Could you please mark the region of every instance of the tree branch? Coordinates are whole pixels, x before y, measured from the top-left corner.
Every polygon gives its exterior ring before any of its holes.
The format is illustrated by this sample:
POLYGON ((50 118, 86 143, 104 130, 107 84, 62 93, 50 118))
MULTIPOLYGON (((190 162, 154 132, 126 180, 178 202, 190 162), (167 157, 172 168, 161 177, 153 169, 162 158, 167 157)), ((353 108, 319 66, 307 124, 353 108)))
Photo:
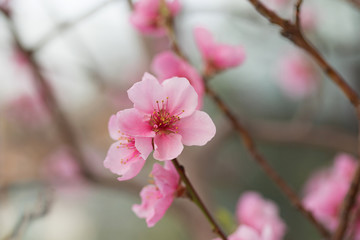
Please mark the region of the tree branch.
MULTIPOLYGON (((234 114, 230 110, 227 106, 222 100, 211 88, 208 83, 208 79, 212 77, 204 74, 204 80, 205 84, 206 92, 215 102, 224 114, 229 119, 232 124, 234 128, 243 140, 247 150, 251 154, 253 158, 260 166, 263 170, 268 176, 282 191, 286 195, 290 201, 303 215, 309 219, 324 237, 328 238, 330 235, 326 228, 319 222, 315 218, 312 213, 303 206, 301 201, 294 191, 287 184, 268 163, 268 161, 259 153, 253 140, 250 134, 236 118, 234 114)), ((186 60, 187 61, 178 44, 173 28, 171 21, 165 21, 164 26, 167 31, 168 36, 171 42, 173 51, 178 54, 178 56, 186 60)), ((261 8, 267 13, 274 17, 273 21, 282 25, 283 19, 279 17, 275 14, 270 12, 265 8, 261 8)))
POLYGON ((227 238, 225 234, 221 228, 217 223, 212 215, 203 202, 193 186, 191 182, 188 178, 185 173, 185 170, 183 166, 179 164, 178 160, 176 158, 172 160, 172 161, 176 169, 179 174, 181 179, 184 183, 186 185, 186 189, 191 198, 192 201, 198 206, 205 216, 211 225, 213 229, 213 232, 220 236, 222 240, 227 240, 227 238))
MULTIPOLYGON (((353 105, 355 109, 359 123, 359 129, 360 127, 360 100, 355 90, 349 86, 347 82, 343 78, 321 55, 317 49, 311 45, 307 39, 303 35, 299 27, 300 26, 298 17, 295 24, 293 24, 287 20, 281 18, 275 13, 267 8, 258 0, 248 0, 255 8, 255 9, 272 23, 281 27, 281 34, 286 38, 305 51, 315 60, 325 73, 339 88, 353 105)), ((346 231, 350 216, 350 211, 355 203, 355 199, 359 191, 360 179, 360 165, 358 165, 351 183, 349 190, 343 203, 340 222, 333 236, 333 240, 341 240, 343 237, 346 231)), ((301 0, 298 0, 296 5, 297 13, 298 15, 300 11, 301 0)), ((358 151, 360 151, 360 140, 358 146, 358 151)))

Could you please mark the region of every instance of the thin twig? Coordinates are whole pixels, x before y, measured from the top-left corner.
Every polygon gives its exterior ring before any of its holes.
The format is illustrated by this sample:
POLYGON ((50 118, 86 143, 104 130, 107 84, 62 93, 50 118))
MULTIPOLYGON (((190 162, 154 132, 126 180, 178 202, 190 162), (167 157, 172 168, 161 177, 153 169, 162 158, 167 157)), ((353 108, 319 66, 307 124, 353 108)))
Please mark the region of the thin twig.
POLYGON ((186 185, 186 189, 191 198, 192 201, 198 206, 205 216, 211 225, 213 229, 214 233, 215 233, 221 237, 221 239, 226 240, 227 238, 225 234, 221 228, 217 223, 214 218, 201 199, 191 182, 186 175, 185 170, 183 166, 179 164, 178 160, 176 158, 172 160, 172 161, 176 169, 179 174, 181 179, 184 183, 186 185))
MULTIPOLYGON (((204 76, 204 80, 205 84, 206 92, 209 96, 211 96, 221 110, 227 117, 231 122, 234 128, 242 138, 247 149, 254 159, 261 167, 268 176, 282 191, 289 199, 292 204, 305 216, 314 224, 323 236, 328 237, 330 235, 326 228, 319 222, 315 218, 312 213, 305 208, 299 198, 296 194, 268 163, 268 162, 258 151, 256 147, 255 143, 249 133, 237 119, 227 106, 222 100, 211 88, 208 84, 208 79, 212 76, 204 76)), ((168 35, 172 43, 172 47, 174 52, 178 54, 178 56, 187 61, 178 44, 170 21, 166 21, 165 26, 168 35)))
POLYGON ((27 212, 25 212, 16 224, 14 228, 10 234, 8 236, 3 239, 5 240, 10 240, 21 239, 21 237, 28 226, 35 220, 40 218, 44 216, 49 212, 52 201, 52 196, 47 192, 48 193, 43 193, 40 195, 38 200, 35 206, 27 212))
POLYGON ((70 22, 64 22, 60 24, 56 27, 42 39, 33 47, 31 51, 33 52, 37 52, 38 51, 45 46, 51 41, 61 34, 62 33, 68 30, 79 23, 93 15, 115 0, 107 0, 103 2, 102 2, 93 8, 91 10, 80 16, 70 22))
MULTIPOLYGON (((348 84, 340 74, 324 59, 316 48, 310 44, 310 42, 305 38, 297 24, 294 24, 280 17, 274 12, 270 10, 258 0, 248 0, 254 6, 257 11, 272 23, 281 27, 281 34, 286 38, 305 51, 315 60, 329 78, 333 81, 349 100, 354 107, 357 114, 357 116, 360 126, 360 100, 355 90, 351 87, 348 84)), ((360 180, 360 164, 356 170, 347 194, 342 206, 342 212, 340 222, 333 236, 333 240, 341 240, 345 234, 349 219, 350 211, 356 201, 355 200, 359 190, 360 180)), ((360 151, 360 133, 359 135, 358 151, 360 151)))
POLYGON ((300 28, 301 30, 301 6, 303 2, 303 0, 297 0, 296 4, 295 5, 295 24, 299 30, 300 28))

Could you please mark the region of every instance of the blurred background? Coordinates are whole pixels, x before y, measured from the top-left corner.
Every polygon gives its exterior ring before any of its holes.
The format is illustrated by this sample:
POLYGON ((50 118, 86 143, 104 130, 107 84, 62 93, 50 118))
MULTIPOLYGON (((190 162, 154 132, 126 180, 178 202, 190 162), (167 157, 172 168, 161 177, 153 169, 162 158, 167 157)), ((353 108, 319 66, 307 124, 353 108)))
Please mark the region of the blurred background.
MULTIPOLYGON (((15 28, 23 45, 29 50, 33 50, 40 71, 54 96, 58 107, 50 113, 42 99, 43 93, 26 56, 15 44, 6 18, 0 13, 0 239, 68 240, 123 239, 210 239, 214 237, 206 220, 192 203, 185 199, 177 199, 163 218, 154 228, 148 229, 143 219, 138 219, 131 210, 132 203, 140 203, 139 191, 148 183, 148 175, 155 160, 150 157, 140 175, 126 182, 117 182, 116 177, 103 167, 103 160, 112 141, 108 135, 107 124, 109 117, 118 111, 132 106, 125 91, 139 80, 145 71, 149 71, 152 58, 158 53, 169 48, 167 38, 141 35, 129 24, 130 8, 126 0, 1 0, 0 4, 11 9, 15 28), (72 130, 69 135, 58 126, 64 122, 54 121, 52 114, 60 110, 72 130), (67 146, 69 139, 78 146, 77 152, 67 146), (86 171, 90 171, 95 177, 89 177, 86 171)), ((202 65, 201 57, 194 41, 193 27, 202 26, 210 30, 217 41, 245 47, 247 58, 243 65, 219 74, 211 80, 211 85, 237 115, 254 137, 261 151, 274 167, 301 196, 304 184, 313 171, 332 164, 334 155, 340 152, 356 154, 356 117, 347 99, 307 56, 280 35, 278 27, 271 25, 245 0, 183 0, 181 13, 175 18, 175 30, 182 50, 200 72, 202 65)), ((210 99, 205 97, 203 110, 209 113, 217 126, 217 133, 214 139, 204 147, 186 147, 179 159, 212 212, 218 217, 226 232, 231 233, 235 227, 234 211, 238 198, 244 191, 255 190, 278 204, 281 216, 289 226, 285 240, 315 239, 320 237, 313 226, 293 208, 282 194, 254 162, 230 124, 210 99)), ((303 3, 303 25, 305 34, 326 58, 344 77, 350 85, 359 91, 360 55, 360 8, 356 1, 336 0, 313 0, 303 3)), ((264 0, 267 5, 286 18, 291 18, 294 1, 264 0)))

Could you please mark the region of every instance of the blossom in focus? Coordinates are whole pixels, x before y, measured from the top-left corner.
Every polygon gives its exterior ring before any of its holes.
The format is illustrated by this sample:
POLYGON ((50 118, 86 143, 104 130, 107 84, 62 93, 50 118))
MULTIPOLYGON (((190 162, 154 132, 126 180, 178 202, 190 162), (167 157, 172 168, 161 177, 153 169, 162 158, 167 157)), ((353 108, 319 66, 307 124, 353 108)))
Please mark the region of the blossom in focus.
POLYGON ((166 51, 155 56, 155 57, 152 63, 152 69, 159 79, 160 83, 166 79, 173 77, 183 77, 189 80, 190 83, 194 88, 198 95, 198 105, 197 109, 200 109, 202 105, 202 100, 204 93, 204 83, 202 77, 198 74, 197 70, 192 67, 189 63, 177 56, 171 51, 166 51))
POLYGON ((247 192, 242 195, 238 201, 236 210, 237 218, 239 224, 243 224, 248 226, 255 230, 260 236, 264 236, 268 240, 278 240, 282 239, 285 233, 286 229, 286 225, 279 216, 278 209, 276 205, 272 202, 264 199, 256 192, 247 192))
POLYGON ((227 44, 223 44, 215 42, 211 33, 207 29, 200 27, 194 28, 195 41, 200 50, 203 59, 206 63, 206 71, 210 72, 224 70, 228 68, 235 67, 241 64, 245 59, 245 52, 243 47, 239 46, 232 46, 227 44))
POLYGON ((171 161, 165 161, 164 167, 159 164, 154 164, 153 169, 151 173, 154 179, 154 185, 148 185, 143 188, 140 194, 142 201, 140 205, 137 204, 133 205, 132 209, 138 217, 146 219, 147 227, 153 227, 164 215, 166 211, 170 206, 177 195, 178 191, 180 188, 180 177, 171 161))
MULTIPOLYGON (((303 201, 305 206, 308 210, 312 211, 316 218, 324 224, 330 231, 334 231, 338 225, 341 212, 341 206, 349 188, 351 180, 356 168, 357 162, 358 161, 351 156, 346 154, 340 154, 335 159, 333 166, 327 169, 322 170, 314 174, 309 180, 305 187, 304 196, 305 194, 303 201)), ((360 230, 358 227, 355 233, 356 239, 360 239, 360 230)), ((356 224, 360 225, 360 219, 357 219, 356 224)), ((360 204, 360 199, 358 199, 356 204, 360 204)))
POLYGON ((299 99, 307 96, 314 91, 317 85, 318 77, 317 72, 315 68, 306 56, 300 52, 292 52, 283 57, 280 61, 278 71, 280 88, 282 89, 285 94, 294 99, 299 99))
MULTIPOLYGON (((140 0, 134 3, 134 10, 130 18, 130 22, 142 33, 145 34, 162 35, 165 33, 165 29, 163 27, 163 23, 165 20, 163 14, 162 16, 162 11, 161 0, 140 0)), ((180 11, 180 4, 178 0, 174 0, 172 1, 166 1, 166 12, 167 10, 172 18, 180 11)))
POLYGON ((130 179, 136 176, 140 171, 144 165, 146 159, 150 153, 153 149, 152 146, 151 139, 147 138, 140 138, 142 137, 135 138, 127 135, 120 132, 119 127, 119 121, 118 116, 114 115, 110 118, 108 126, 110 135, 116 142, 111 145, 104 162, 104 166, 109 169, 114 173, 120 175, 117 180, 121 181, 130 179))
POLYGON ((123 133, 134 138, 136 147, 136 139, 141 139, 141 144, 138 144, 139 147, 148 149, 149 142, 153 141, 154 147, 154 158, 158 160, 170 160, 179 156, 183 149, 183 145, 195 145, 202 146, 212 139, 215 134, 216 130, 215 126, 208 114, 202 111, 196 110, 198 103, 198 95, 187 79, 175 77, 165 80, 161 83, 152 75, 145 73, 143 77, 142 81, 134 84, 128 91, 128 95, 130 99, 134 104, 134 108, 119 111, 116 116, 118 129, 123 133))

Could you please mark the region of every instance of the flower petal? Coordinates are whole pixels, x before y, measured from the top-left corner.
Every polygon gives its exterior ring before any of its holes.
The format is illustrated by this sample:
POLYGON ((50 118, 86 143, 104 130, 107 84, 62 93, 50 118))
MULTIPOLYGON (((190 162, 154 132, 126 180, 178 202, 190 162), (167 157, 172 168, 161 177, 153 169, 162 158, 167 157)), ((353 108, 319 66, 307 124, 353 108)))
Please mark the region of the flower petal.
POLYGON ((194 35, 195 41, 200 50, 201 53, 205 61, 206 60, 210 57, 208 55, 210 51, 214 44, 214 42, 212 34, 206 29, 202 27, 198 27, 194 29, 194 35))
POLYGON ((219 44, 215 46, 214 46, 212 50, 211 59, 212 63, 216 68, 220 70, 232 67, 235 67, 241 64, 245 59, 245 51, 243 47, 239 46, 233 46, 225 44, 219 44))
POLYGON ((141 81, 136 83, 127 91, 129 98, 134 104, 134 108, 142 112, 149 114, 153 112, 156 107, 156 101, 165 100, 164 92, 161 85, 155 77, 149 73, 145 73, 141 81))
POLYGON ((118 121, 117 120, 116 115, 112 115, 109 120, 108 126, 108 130, 111 138, 115 140, 117 140, 121 137, 121 133, 119 131, 118 121))
POLYGON ((160 82, 163 82, 165 79, 173 77, 183 77, 187 79, 194 88, 198 95, 198 101, 199 101, 197 109, 200 109, 202 105, 202 100, 204 93, 204 81, 198 73, 196 69, 194 68, 188 63, 174 54, 173 52, 169 51, 165 51, 155 56, 155 57, 152 63, 152 69, 158 77, 160 82))
POLYGON ((136 109, 132 108, 133 109, 126 109, 118 112, 116 116, 118 120, 118 122, 119 128, 121 132, 131 136, 138 137, 152 137, 156 134, 152 131, 152 129, 150 125, 147 121, 144 120, 145 116, 136 109))
POLYGON ((134 149, 129 149, 125 147, 121 147, 120 144, 121 140, 111 145, 106 158, 104 162, 104 166, 109 169, 115 174, 122 175, 117 179, 120 181, 128 180, 136 176, 140 171, 143 167, 145 160, 139 156, 138 150, 134 149))
POLYGON ((162 161, 165 160, 170 160, 175 158, 179 156, 183 149, 183 145, 181 141, 181 136, 178 134, 162 134, 160 135, 156 135, 154 139, 155 146, 155 150, 153 155, 155 159, 162 161))
POLYGON ((152 138, 136 137, 135 140, 135 145, 136 149, 140 152, 142 158, 146 159, 153 150, 152 142, 152 138))
POLYGON ((168 168, 172 168, 168 170, 168 169, 159 164, 154 164, 151 174, 152 174, 156 185, 160 190, 160 191, 164 196, 167 195, 172 195, 176 191, 179 184, 179 178, 180 178, 178 173, 174 167, 171 161, 165 161, 165 166, 166 164, 168 168), (174 169, 176 171, 171 171, 174 169))
POLYGON ((183 118, 179 121, 178 126, 179 133, 182 137, 182 143, 189 146, 196 145, 200 146, 204 145, 213 138, 216 132, 216 128, 212 120, 206 112, 196 110, 194 114, 188 117, 183 118))
POLYGON ((165 93, 168 98, 168 103, 167 108, 168 112, 172 115, 176 115, 181 114, 180 116, 181 118, 189 116, 194 112, 198 104, 198 96, 196 92, 187 79, 174 77, 166 80, 162 83, 165 93))

